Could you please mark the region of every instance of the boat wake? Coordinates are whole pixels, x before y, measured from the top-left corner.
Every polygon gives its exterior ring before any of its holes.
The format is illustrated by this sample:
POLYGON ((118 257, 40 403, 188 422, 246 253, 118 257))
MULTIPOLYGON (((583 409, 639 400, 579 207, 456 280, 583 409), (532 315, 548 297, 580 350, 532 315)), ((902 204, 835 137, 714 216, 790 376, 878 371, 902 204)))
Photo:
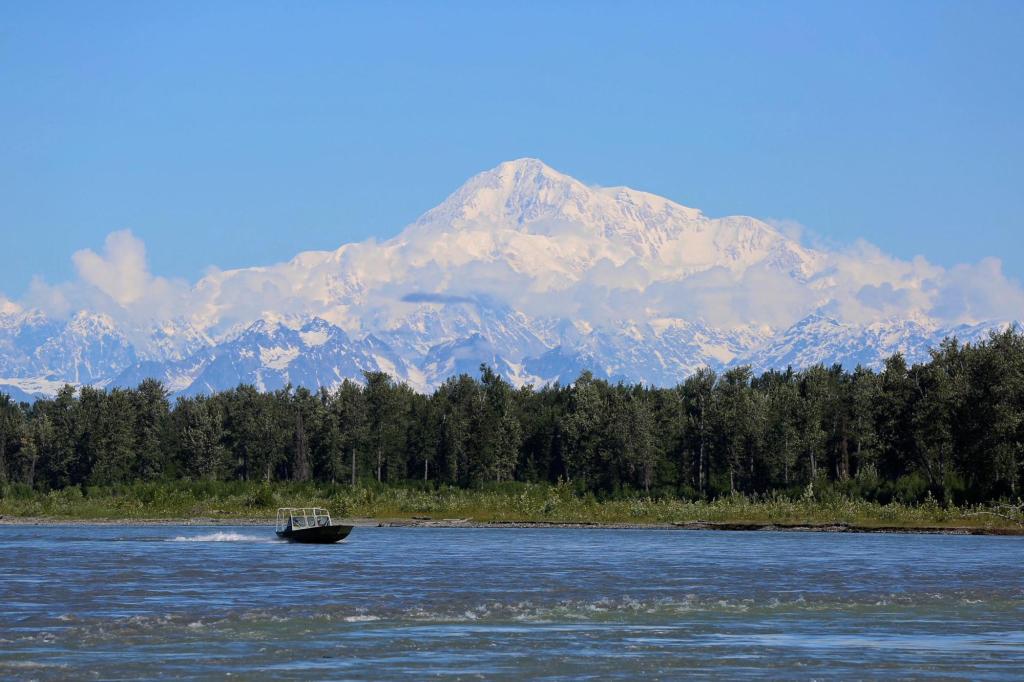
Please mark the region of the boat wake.
POLYGON ((243 534, 232 532, 217 532, 213 533, 195 536, 178 536, 167 541, 174 542, 274 542, 275 540, 270 538, 243 534))

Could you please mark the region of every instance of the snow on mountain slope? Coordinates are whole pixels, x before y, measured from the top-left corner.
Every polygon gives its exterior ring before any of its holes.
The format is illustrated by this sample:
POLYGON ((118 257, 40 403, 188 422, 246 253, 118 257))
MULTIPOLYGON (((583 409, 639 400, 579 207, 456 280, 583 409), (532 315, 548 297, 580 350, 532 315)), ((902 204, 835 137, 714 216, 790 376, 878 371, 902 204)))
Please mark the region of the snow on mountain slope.
POLYGON ((581 369, 586 369, 603 378, 660 385, 675 385, 702 366, 723 367, 729 365, 742 353, 748 353, 765 339, 751 330, 721 331, 702 324, 671 320, 657 320, 650 323, 625 323, 616 329, 595 331, 582 335, 567 335, 559 346, 537 357, 527 359, 524 366, 526 374, 542 382, 546 380, 572 381, 581 369))
POLYGON ((12 400, 19 403, 22 402, 33 403, 41 396, 39 395, 29 394, 16 385, 4 384, 0 384, 0 394, 5 394, 12 400))
POLYGON ((211 339, 187 320, 179 319, 164 321, 157 321, 148 329, 139 345, 139 354, 149 358, 165 361, 179 361, 192 356, 210 347, 213 343, 211 339))
POLYGON ((765 260, 807 276, 813 270, 817 255, 791 241, 766 224, 745 216, 711 220, 698 211, 656 196, 624 187, 592 188, 531 158, 504 163, 475 177, 399 236, 398 241, 421 258, 429 256, 446 265, 458 264, 460 259, 485 258, 509 260, 517 269, 540 277, 555 270, 574 280, 604 258, 619 266, 634 258, 651 270, 653 279, 676 279, 699 270, 717 266, 740 268, 765 260), (436 251, 423 247, 422 241, 433 246, 441 235, 450 236, 462 249, 436 251))
POLYGON ((14 312, 6 314, 0 313, 0 376, 13 377, 20 377, 38 374, 40 370, 34 363, 33 356, 36 350, 59 332, 60 326, 37 311, 26 313, 14 312))
POLYGON ((381 330, 416 312, 407 295, 425 294, 452 299, 489 297, 530 316, 574 317, 587 307, 595 288, 640 292, 654 283, 678 282, 695 274, 716 270, 736 278, 755 266, 803 283, 825 266, 825 255, 804 247, 763 222, 747 217, 707 218, 698 211, 649 194, 625 188, 591 188, 532 159, 520 159, 475 176, 440 204, 389 241, 345 245, 333 252, 305 252, 279 265, 215 272, 195 285, 192 324, 214 337, 272 311, 320 316, 352 333, 381 330))
POLYGON ((136 361, 134 348, 109 316, 80 311, 62 325, 34 311, 13 316, 0 316, 0 377, 25 379, 38 378, 53 382, 67 382, 77 384, 101 384, 115 373, 136 361))
POLYGON ((990 330, 1001 330, 1014 323, 1003 321, 990 321, 985 323, 942 328, 928 320, 885 320, 863 325, 844 323, 816 311, 772 339, 753 353, 739 359, 739 363, 751 365, 756 372, 791 366, 795 368, 808 367, 819 363, 828 365, 838 363, 849 369, 862 365, 876 370, 881 368, 886 358, 899 352, 911 363, 927 361, 930 349, 937 348, 943 339, 954 337, 965 343, 974 343, 986 339, 990 330))
MULTIPOLYGON (((738 272, 759 263, 805 280, 822 265, 822 256, 795 243, 764 222, 745 217, 707 218, 701 212, 647 193, 624 188, 591 188, 530 158, 506 163, 473 178, 386 245, 408 269, 435 267, 449 274, 479 262, 500 264, 523 280, 530 292, 564 290, 581 283, 591 284, 595 267, 604 270, 628 267, 638 284, 675 280, 716 267, 738 272)), ((463 289, 455 277, 443 283, 450 289, 463 289)))
POLYGON ((75 315, 62 331, 39 345, 33 354, 33 358, 39 367, 45 367, 50 370, 52 378, 65 380, 74 383, 101 384, 114 373, 136 361, 135 351, 109 316, 89 313, 82 311, 75 315))
POLYGON ((219 345, 210 360, 201 367, 194 379, 182 392, 186 394, 205 393, 244 383, 254 385, 261 390, 276 390, 289 385, 313 388, 334 386, 349 378, 361 380, 363 371, 387 371, 400 380, 410 380, 403 361, 385 344, 371 337, 355 342, 341 329, 315 317, 298 329, 292 329, 282 324, 259 320, 233 340, 219 345))
POLYGON ((121 301, 60 320, 5 300, 0 310, 0 383, 28 393, 52 393, 60 383, 129 386, 154 376, 175 393, 194 394, 250 383, 268 391, 290 385, 333 387, 345 378, 360 379, 364 371, 386 371, 422 391, 486 362, 516 384, 572 381, 584 369, 610 379, 672 385, 703 365, 720 368, 748 362, 758 369, 837 362, 875 366, 896 350, 918 361, 948 333, 972 340, 982 338, 994 315, 967 309, 955 319, 934 313, 980 297, 943 300, 943 271, 922 261, 900 262, 876 251, 829 252, 806 247, 766 222, 743 216, 715 218, 661 197, 625 187, 590 187, 533 159, 518 159, 480 173, 391 239, 344 245, 334 251, 304 252, 278 265, 211 272, 161 309, 178 311, 165 319, 121 301))

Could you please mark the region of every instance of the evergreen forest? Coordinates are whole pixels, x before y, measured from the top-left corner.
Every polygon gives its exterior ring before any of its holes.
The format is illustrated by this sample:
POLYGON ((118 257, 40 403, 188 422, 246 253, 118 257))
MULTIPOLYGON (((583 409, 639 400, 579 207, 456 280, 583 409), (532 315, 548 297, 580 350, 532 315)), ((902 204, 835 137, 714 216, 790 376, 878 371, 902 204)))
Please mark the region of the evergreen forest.
POLYGON ((474 487, 501 482, 559 483, 601 499, 628 496, 709 500, 735 493, 799 495, 810 486, 828 487, 856 499, 917 503, 930 497, 942 503, 960 504, 1019 499, 1024 470, 1024 334, 1011 328, 972 346, 948 339, 924 363, 909 366, 899 354, 888 359, 881 371, 820 366, 754 374, 745 366, 717 373, 704 368, 670 389, 606 382, 585 372, 571 384, 516 388, 483 365, 479 377, 455 376, 429 394, 421 394, 381 373, 366 373, 361 382, 347 380, 333 390, 283 389, 265 393, 248 384, 209 396, 169 398, 167 389, 150 379, 133 389, 63 388, 54 398, 19 404, 0 394, 0 485, 40 491, 152 481, 321 481, 356 485, 379 484, 474 487))

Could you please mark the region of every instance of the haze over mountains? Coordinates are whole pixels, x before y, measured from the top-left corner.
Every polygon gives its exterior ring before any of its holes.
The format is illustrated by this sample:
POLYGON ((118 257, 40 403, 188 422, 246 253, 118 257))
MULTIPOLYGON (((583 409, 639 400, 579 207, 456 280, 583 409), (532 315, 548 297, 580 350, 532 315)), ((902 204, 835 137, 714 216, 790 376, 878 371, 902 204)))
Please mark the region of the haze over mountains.
POLYGON ((24 301, 0 300, 0 388, 20 398, 51 394, 64 383, 131 387, 149 376, 162 380, 174 393, 195 394, 251 383, 264 390, 286 386, 331 387, 366 370, 382 370, 422 391, 485 362, 516 385, 572 381, 584 368, 609 379, 673 385, 704 364, 716 368, 749 363, 757 370, 817 363, 876 366, 897 350, 917 361, 948 335, 972 342, 1017 319, 1024 302, 1020 286, 1004 277, 996 260, 944 269, 921 259, 896 260, 865 243, 841 250, 812 248, 769 223, 745 216, 714 218, 654 195, 624 187, 590 187, 533 159, 519 159, 477 175, 391 240, 344 245, 332 252, 306 252, 278 265, 212 272, 194 284, 154 276, 147 270, 144 246, 127 231, 110 235, 102 255, 86 249, 73 255, 80 281, 55 285, 36 282, 24 301))

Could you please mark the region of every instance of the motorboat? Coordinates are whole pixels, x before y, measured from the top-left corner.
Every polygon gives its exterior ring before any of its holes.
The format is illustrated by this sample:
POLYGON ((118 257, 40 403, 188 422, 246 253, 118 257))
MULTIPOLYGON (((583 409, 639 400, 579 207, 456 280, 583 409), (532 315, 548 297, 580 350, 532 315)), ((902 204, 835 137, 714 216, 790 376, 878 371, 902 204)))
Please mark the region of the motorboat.
POLYGON ((277 513, 276 530, 277 536, 290 542, 303 543, 329 544, 338 542, 346 538, 350 533, 353 527, 349 525, 337 524, 333 523, 329 512, 322 508, 279 508, 277 513))

